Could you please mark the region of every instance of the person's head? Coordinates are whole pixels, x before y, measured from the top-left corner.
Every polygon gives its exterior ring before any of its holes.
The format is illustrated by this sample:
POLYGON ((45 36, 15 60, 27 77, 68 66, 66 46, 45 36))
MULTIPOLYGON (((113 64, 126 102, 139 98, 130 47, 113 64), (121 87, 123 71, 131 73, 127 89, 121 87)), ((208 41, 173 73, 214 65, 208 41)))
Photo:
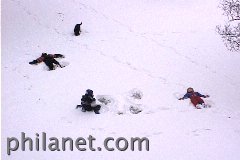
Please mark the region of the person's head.
POLYGON ((193 88, 189 87, 187 90, 187 93, 191 93, 194 92, 193 88))
POLYGON ((86 92, 87 95, 92 96, 93 96, 93 91, 91 89, 87 89, 86 92))
POLYGON ((47 53, 42 53, 42 57, 46 57, 47 55, 47 53))

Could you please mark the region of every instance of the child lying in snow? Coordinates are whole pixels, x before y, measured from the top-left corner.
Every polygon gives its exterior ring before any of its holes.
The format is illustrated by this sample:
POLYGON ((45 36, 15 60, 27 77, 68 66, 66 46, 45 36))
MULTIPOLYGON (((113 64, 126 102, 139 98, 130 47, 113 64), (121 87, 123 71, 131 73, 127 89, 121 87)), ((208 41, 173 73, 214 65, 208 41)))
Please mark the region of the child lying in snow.
POLYGON ((54 70, 54 65, 52 64, 55 64, 61 67, 62 69, 62 67, 58 61, 53 58, 64 58, 64 56, 60 54, 52 54, 42 53, 41 57, 37 58, 37 59, 30 62, 28 63, 32 65, 35 64, 37 64, 43 62, 48 66, 49 70, 54 70))
POLYGON ((190 99, 192 103, 197 109, 201 109, 200 105, 201 106, 205 107, 206 106, 202 98, 200 97, 206 98, 210 96, 208 95, 203 95, 197 92, 194 92, 193 88, 189 88, 188 87, 187 92, 182 98, 179 98, 179 100, 183 100, 189 98, 190 98, 190 99))

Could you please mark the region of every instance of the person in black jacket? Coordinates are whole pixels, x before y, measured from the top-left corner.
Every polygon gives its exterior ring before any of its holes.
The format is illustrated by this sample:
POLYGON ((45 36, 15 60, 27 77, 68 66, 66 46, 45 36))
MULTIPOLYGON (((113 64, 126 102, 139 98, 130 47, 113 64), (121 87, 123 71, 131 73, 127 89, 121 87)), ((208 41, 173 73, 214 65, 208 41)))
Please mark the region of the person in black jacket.
POLYGON ((81 105, 77 105, 76 109, 77 108, 82 108, 83 113, 84 112, 89 111, 94 111, 96 114, 100 114, 99 111, 101 107, 101 106, 96 104, 96 99, 94 98, 93 91, 89 89, 87 89, 85 95, 83 95, 81 101, 81 105))
POLYGON ((81 32, 81 28, 82 22, 80 24, 76 24, 74 28, 74 34, 75 36, 79 36, 81 32))
POLYGON ((32 65, 35 64, 37 64, 43 62, 48 66, 49 70, 54 70, 54 65, 52 64, 54 64, 61 67, 62 69, 62 67, 58 61, 54 59, 57 58, 64 58, 64 56, 60 54, 52 54, 42 53, 42 55, 38 58, 37 59, 30 62, 28 63, 32 65))

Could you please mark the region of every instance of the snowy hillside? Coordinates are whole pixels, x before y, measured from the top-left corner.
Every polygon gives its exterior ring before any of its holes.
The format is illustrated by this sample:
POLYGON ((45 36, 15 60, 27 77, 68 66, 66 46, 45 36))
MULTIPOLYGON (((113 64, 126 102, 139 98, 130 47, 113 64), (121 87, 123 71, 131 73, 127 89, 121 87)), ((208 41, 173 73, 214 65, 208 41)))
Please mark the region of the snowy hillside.
POLYGON ((154 160, 158 159, 173 160, 240 160, 239 148, 240 144, 240 54, 228 51, 225 47, 220 37, 215 30, 215 26, 225 21, 218 6, 218 0, 122 0, 115 1, 109 0, 100 1, 96 0, 33 0, 2 0, 2 101, 2 160, 15 160, 22 159, 26 160, 93 159, 111 160, 115 159, 144 160, 154 160), (147 137, 150 142, 150 151, 111 151, 68 151, 33 151, 17 149, 7 156, 7 138, 14 137, 21 139, 21 132, 25 132, 28 137, 35 139, 37 133, 46 132, 48 137, 87 137, 92 134, 96 139, 96 145, 102 145, 102 141, 108 137, 124 137, 128 139, 132 137, 147 137), (105 95, 111 99, 113 104, 102 108, 101 114, 97 115, 92 112, 83 113, 80 109, 76 110, 76 105, 81 103, 81 97, 89 87, 94 91, 95 96, 105 95), (39 57, 43 51, 52 54, 62 54, 67 57, 58 61, 62 63, 70 63, 64 68, 58 68, 53 71, 47 71, 45 64, 29 65, 29 62, 39 57), (213 107, 195 110, 188 99, 183 101, 178 100, 186 91, 189 86, 202 93, 211 95, 205 101, 213 107), (130 114, 128 95, 134 89, 138 90, 143 93, 143 98, 138 102, 143 111, 138 114, 130 114), (82 22, 82 34, 77 37, 73 35, 74 25, 82 22), (124 114, 119 115, 119 111, 124 114))

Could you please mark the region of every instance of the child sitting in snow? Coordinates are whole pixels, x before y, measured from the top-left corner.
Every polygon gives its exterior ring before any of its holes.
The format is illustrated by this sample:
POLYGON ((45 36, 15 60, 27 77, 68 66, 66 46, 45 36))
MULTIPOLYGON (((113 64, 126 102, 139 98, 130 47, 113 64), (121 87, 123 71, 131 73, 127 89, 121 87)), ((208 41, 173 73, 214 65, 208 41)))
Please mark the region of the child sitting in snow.
POLYGON ((101 107, 101 106, 96 104, 96 99, 94 98, 93 91, 89 89, 87 89, 85 95, 83 95, 81 101, 81 105, 77 105, 76 109, 78 108, 82 108, 83 113, 84 112, 89 111, 93 111, 97 114, 100 114, 99 111, 101 107))
POLYGON ((200 97, 206 98, 210 96, 208 95, 203 95, 197 92, 194 92, 193 88, 189 88, 188 87, 187 92, 182 98, 179 98, 179 100, 183 100, 189 98, 190 98, 190 99, 192 103, 197 109, 201 109, 201 106, 206 107, 206 106, 202 98, 200 97))
POLYGON ((37 59, 30 62, 28 63, 32 65, 35 64, 37 64, 43 62, 48 66, 49 70, 53 70, 55 69, 53 64, 55 64, 61 67, 62 69, 62 67, 58 61, 53 58, 64 58, 64 56, 60 54, 52 54, 42 53, 41 57, 37 58, 37 59))

